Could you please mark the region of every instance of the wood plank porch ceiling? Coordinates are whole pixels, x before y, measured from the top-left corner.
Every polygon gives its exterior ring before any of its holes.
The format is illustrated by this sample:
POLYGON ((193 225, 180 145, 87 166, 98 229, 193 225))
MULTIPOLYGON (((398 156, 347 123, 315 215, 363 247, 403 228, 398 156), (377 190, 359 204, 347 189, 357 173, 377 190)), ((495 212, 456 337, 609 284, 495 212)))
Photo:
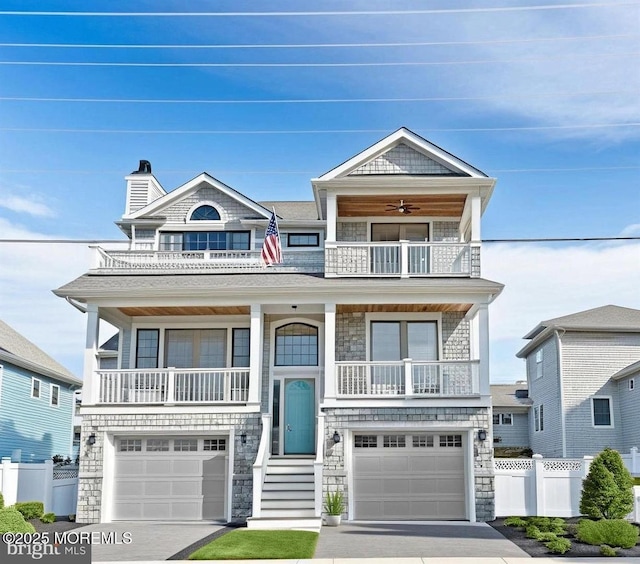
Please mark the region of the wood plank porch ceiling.
POLYGON ((128 316, 134 317, 153 316, 190 316, 213 315, 250 315, 250 306, 227 306, 223 307, 209 306, 191 306, 179 307, 173 306, 169 307, 159 306, 155 307, 151 306, 149 307, 129 307, 119 308, 122 313, 128 316))
POLYGON ((419 312, 468 312, 473 304, 370 304, 366 305, 352 304, 340 304, 336 306, 336 313, 352 313, 375 312, 406 313, 419 312))
POLYGON ((412 210, 411 216, 461 217, 463 211, 466 195, 413 195, 368 196, 337 196, 338 217, 361 217, 368 216, 403 217, 403 215, 394 210, 388 211, 387 204, 398 205, 401 199, 406 203, 421 208, 412 210))

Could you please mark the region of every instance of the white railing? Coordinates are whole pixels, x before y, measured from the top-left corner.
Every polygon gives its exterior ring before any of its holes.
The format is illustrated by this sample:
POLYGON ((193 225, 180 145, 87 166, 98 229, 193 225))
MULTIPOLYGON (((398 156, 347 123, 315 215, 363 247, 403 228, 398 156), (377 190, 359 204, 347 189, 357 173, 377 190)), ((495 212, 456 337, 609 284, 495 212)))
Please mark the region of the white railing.
POLYGON ((383 276, 398 277, 433 276, 470 276, 472 272, 471 257, 471 245, 464 243, 421 243, 406 241, 377 243, 373 242, 325 242, 325 273, 329 276, 383 276))
POLYGON ((407 359, 397 362, 336 362, 336 397, 372 397, 391 398, 401 396, 408 397, 454 397, 479 395, 479 361, 414 361, 407 359))
POLYGON ((268 461, 271 454, 271 415, 263 412, 262 417, 262 428, 260 441, 258 450, 253 468, 253 493, 252 518, 258 518, 261 516, 261 510, 262 492, 268 466, 268 461))
POLYGON ((323 506, 323 474, 324 456, 325 434, 325 414, 321 413, 317 415, 316 444, 316 457, 314 461, 314 481, 315 517, 321 517, 323 506))
MULTIPOLYGON (((104 270, 163 271, 169 270, 200 271, 250 271, 264 269, 260 250, 155 251, 151 250, 106 250, 95 246, 96 258, 95 264, 97 269, 104 270)), ((299 251, 286 253, 284 263, 276 268, 281 269, 322 271, 323 263, 323 251, 318 249, 313 251, 299 251)))
POLYGON ((146 404, 209 403, 244 403, 248 401, 249 369, 151 369, 147 370, 103 370, 97 372, 99 381, 98 404, 119 404, 123 403, 146 404))

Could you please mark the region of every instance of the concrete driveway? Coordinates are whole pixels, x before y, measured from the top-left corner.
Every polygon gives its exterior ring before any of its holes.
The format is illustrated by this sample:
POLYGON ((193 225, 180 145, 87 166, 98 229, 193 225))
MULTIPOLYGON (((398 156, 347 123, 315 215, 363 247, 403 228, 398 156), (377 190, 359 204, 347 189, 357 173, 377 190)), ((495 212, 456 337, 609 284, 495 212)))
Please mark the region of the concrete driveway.
POLYGON ((93 541, 91 545, 92 555, 92 562, 129 561, 153 561, 166 560, 188 546, 215 533, 225 526, 220 524, 199 522, 189 523, 137 522, 123 522, 89 525, 75 529, 73 532, 91 532, 106 533, 106 535, 93 534, 93 541), (100 536, 104 537, 105 544, 95 542, 100 536), (114 533, 110 538, 107 533, 114 533), (129 537, 131 542, 126 542, 129 537))
POLYGON ((356 522, 333 527, 322 526, 315 558, 449 557, 470 557, 477 558, 496 557, 500 558, 513 557, 530 558, 527 554, 488 525, 484 523, 435 522, 421 523, 386 523, 356 522))

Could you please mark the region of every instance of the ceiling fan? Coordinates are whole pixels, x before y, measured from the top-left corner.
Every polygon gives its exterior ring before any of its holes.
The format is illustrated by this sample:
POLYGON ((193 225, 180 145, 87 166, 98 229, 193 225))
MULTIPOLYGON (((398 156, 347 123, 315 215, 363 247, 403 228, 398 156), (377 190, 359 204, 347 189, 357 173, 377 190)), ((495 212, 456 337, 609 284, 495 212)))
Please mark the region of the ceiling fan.
POLYGON ((387 204, 387 209, 384 211, 389 212, 396 211, 402 214, 411 214, 413 210, 419 210, 420 208, 415 206, 411 204, 405 204, 404 200, 400 200, 400 203, 397 205, 391 204, 387 204))

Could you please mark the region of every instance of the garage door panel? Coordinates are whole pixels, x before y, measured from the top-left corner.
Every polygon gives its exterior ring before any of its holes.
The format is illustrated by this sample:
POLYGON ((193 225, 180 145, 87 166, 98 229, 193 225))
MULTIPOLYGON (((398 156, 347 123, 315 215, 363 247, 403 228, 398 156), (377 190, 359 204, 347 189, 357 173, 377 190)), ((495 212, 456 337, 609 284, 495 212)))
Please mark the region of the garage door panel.
POLYGON ((200 495, 202 492, 202 482, 200 478, 196 480, 185 480, 181 481, 177 480, 173 482, 171 490, 173 496, 191 496, 200 495))
POLYGON ((381 471, 385 473, 396 472, 406 472, 409 470, 409 466, 408 457, 403 455, 396 456, 385 456, 382 460, 380 465, 381 471))
POLYGON ((383 495, 387 495, 399 494, 406 495, 410 493, 410 486, 408 481, 389 478, 384 480, 383 479, 382 492, 383 495))
POLYGON ((434 455, 418 454, 410 457, 409 466, 409 470, 412 472, 432 472, 438 470, 438 461, 434 455))
POLYGON ((355 468, 356 473, 371 473, 375 474, 380 472, 381 468, 381 457, 377 455, 359 455, 355 462, 355 468))
POLYGON ((172 470, 174 474, 187 475, 193 475, 200 476, 202 472, 202 465, 201 460, 191 460, 177 459, 173 461, 173 466, 172 470))
POLYGON ((139 459, 121 459, 123 458, 117 460, 116 467, 116 475, 125 476, 135 476, 140 475, 146 473, 146 461, 139 459))

